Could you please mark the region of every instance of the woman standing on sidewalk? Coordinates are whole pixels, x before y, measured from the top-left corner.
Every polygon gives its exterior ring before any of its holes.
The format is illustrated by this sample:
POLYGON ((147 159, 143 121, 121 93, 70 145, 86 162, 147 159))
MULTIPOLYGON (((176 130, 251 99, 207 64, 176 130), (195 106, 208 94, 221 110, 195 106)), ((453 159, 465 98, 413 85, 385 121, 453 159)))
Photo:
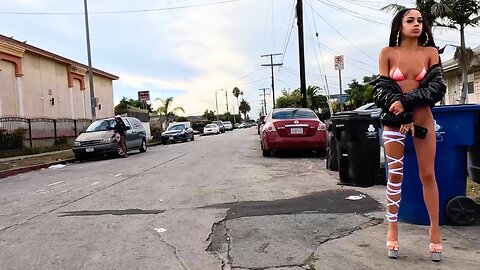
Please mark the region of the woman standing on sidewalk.
POLYGON ((430 240, 429 250, 433 261, 440 261, 443 249, 441 242, 441 238, 439 222, 439 200, 438 189, 435 177, 434 166, 436 147, 436 139, 433 116, 430 108, 442 99, 446 90, 438 53, 431 32, 420 11, 413 9, 405 9, 396 14, 392 22, 389 45, 380 51, 379 62, 380 78, 374 82, 374 98, 376 105, 382 108, 381 120, 384 127, 383 137, 386 159, 388 163, 387 206, 388 233, 387 240, 388 257, 397 259, 399 250, 397 216, 401 198, 401 187, 403 175, 404 142, 406 134, 412 133, 417 157, 420 176, 423 188, 423 196, 429 214, 430 222, 429 236, 430 240))

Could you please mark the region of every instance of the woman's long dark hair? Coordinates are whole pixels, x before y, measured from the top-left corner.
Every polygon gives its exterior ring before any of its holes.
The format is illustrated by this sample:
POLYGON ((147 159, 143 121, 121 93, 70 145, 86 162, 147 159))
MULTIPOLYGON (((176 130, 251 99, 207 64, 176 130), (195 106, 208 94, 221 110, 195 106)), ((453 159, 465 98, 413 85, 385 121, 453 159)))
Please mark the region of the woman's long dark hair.
MULTIPOLYGON (((402 26, 402 20, 406 13, 412 10, 418 10, 414 8, 408 8, 400 11, 396 14, 392 21, 390 36, 389 43, 389 47, 393 47, 401 45, 402 40, 401 34, 402 26), (400 32, 400 36, 397 45, 397 36, 400 32)), ((423 20, 422 27, 422 32, 418 38, 418 42, 423 46, 428 47, 436 47, 431 30, 428 23, 428 22, 422 13, 423 20), (427 37, 428 34, 428 42, 424 45, 426 41, 427 37)))

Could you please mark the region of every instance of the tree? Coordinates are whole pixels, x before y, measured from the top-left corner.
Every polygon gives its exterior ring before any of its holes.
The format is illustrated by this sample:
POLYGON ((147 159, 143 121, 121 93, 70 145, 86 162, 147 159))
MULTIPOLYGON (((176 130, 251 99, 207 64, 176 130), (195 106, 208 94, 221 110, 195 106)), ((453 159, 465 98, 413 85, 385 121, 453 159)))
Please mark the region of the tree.
MULTIPOLYGON (((456 46, 456 51, 454 55, 454 59, 458 60, 460 68, 462 72, 463 84, 461 91, 460 103, 464 104, 466 100, 468 88, 468 71, 470 67, 472 59, 474 58, 473 50, 471 48, 467 48, 465 42, 465 35, 464 31, 467 26, 479 26, 480 20, 479 12, 480 6, 480 2, 477 0, 416 0, 416 8, 428 19, 432 21, 431 24, 433 26, 450 28, 451 29, 456 29, 460 31, 460 46, 456 46)), ((406 7, 400 5, 392 4, 381 9, 396 12, 406 7)))
POLYGON ((282 90, 281 95, 277 98, 276 103, 276 108, 301 108, 301 95, 300 90, 299 88, 292 91, 285 90, 287 89, 282 90))
POLYGON ((247 115, 246 115, 251 109, 251 108, 248 102, 242 99, 242 101, 241 101, 239 106, 239 110, 243 115, 244 113, 244 119, 247 119, 247 115))
POLYGON ((172 108, 173 98, 174 97, 170 97, 164 100, 158 98, 154 100, 159 101, 163 104, 158 108, 157 107, 157 111, 160 116, 164 116, 164 122, 167 126, 168 124, 168 120, 169 116, 174 116, 175 114, 180 112, 185 113, 184 109, 181 107, 176 107, 172 108))
POLYGON ((216 116, 215 118, 215 113, 213 111, 206 109, 203 115, 204 118, 209 120, 211 121, 215 120, 216 116))
POLYGON ((351 109, 355 109, 365 104, 373 101, 373 86, 368 83, 378 78, 378 75, 373 75, 371 76, 365 76, 363 79, 363 83, 359 83, 357 80, 352 80, 352 83, 348 84, 349 88, 346 91, 348 97, 347 99, 351 108, 351 109))
POLYGON ((129 105, 138 108, 144 109, 146 108, 149 112, 153 112, 153 109, 151 104, 142 102, 141 101, 130 98, 123 97, 119 102, 114 108, 115 114, 122 114, 126 112, 127 112, 127 105, 129 105))

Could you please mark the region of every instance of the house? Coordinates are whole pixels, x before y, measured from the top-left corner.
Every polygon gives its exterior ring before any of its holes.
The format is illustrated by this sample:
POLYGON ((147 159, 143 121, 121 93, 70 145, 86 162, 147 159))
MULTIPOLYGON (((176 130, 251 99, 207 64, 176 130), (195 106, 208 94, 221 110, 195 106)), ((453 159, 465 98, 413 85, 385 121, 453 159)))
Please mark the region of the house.
MULTIPOLYGON (((452 59, 442 62, 444 71, 444 76, 447 86, 447 92, 445 96, 445 104, 449 105, 452 104, 459 104, 460 99, 463 80, 462 77, 462 72, 459 66, 458 60, 452 59)), ((468 73, 468 84, 467 103, 476 104, 480 104, 480 46, 473 49, 475 57, 471 63, 471 67, 468 73)))
MULTIPOLYGON (((91 103, 88 74, 88 66, 14 39, 0 35, 0 116, 14 116, 26 118, 48 118, 57 119, 61 118, 78 119, 92 119, 91 110, 91 103)), ((96 118, 114 117, 113 81, 120 77, 101 70, 93 69, 94 94, 96 99, 96 118)))

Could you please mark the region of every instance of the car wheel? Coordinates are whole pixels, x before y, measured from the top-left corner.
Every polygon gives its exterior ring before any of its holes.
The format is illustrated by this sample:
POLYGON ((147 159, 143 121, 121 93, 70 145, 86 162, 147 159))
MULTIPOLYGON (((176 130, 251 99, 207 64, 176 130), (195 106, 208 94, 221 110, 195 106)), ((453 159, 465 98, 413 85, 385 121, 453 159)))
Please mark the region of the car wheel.
POLYGON ((86 158, 83 156, 79 155, 75 155, 75 160, 79 162, 84 161, 86 158))
POLYGON ((164 145, 167 145, 169 143, 166 141, 162 141, 163 146, 164 145))
POLYGON ((192 134, 191 141, 194 141, 194 136, 195 138, 194 134, 192 134))
POLYGON ((147 151, 147 144, 145 139, 143 139, 142 142, 141 148, 139 149, 141 153, 143 153, 147 151))
POLYGON ((262 150, 262 153, 263 157, 269 157, 271 155, 271 151, 269 150, 262 150))

